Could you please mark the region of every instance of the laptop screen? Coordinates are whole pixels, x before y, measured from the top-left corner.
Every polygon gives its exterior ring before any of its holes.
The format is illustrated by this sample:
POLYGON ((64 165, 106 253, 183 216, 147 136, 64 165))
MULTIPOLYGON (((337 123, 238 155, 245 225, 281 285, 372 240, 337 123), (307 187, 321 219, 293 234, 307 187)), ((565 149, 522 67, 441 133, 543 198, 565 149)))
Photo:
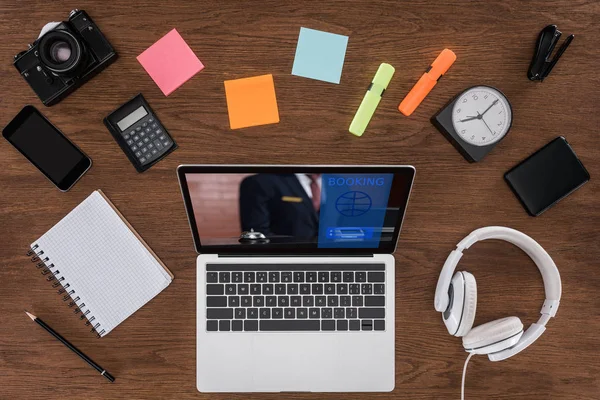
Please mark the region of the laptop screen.
POLYGON ((327 253, 352 254, 349 249, 362 253, 392 253, 395 247, 414 177, 414 169, 410 167, 387 166, 383 167, 269 166, 182 166, 177 170, 197 252, 205 253, 286 254, 314 254, 327 253))

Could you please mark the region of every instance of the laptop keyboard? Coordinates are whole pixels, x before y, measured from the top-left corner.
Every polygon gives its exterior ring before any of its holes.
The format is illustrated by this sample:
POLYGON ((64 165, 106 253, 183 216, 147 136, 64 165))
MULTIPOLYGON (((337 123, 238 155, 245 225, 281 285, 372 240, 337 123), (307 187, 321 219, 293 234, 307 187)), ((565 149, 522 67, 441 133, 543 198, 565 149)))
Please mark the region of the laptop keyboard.
POLYGON ((263 264, 219 264, 206 265, 206 330, 210 332, 305 331, 385 331, 385 264, 263 264))

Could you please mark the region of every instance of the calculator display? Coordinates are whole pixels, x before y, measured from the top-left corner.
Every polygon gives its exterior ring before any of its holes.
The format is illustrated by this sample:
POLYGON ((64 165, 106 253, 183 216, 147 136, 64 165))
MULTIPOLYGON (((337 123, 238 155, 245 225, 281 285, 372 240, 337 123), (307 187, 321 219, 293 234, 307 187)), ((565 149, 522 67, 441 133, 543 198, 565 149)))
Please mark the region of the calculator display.
POLYGON ((117 123, 118 127, 123 131, 124 131, 149 113, 146 110, 143 106, 141 106, 117 123))

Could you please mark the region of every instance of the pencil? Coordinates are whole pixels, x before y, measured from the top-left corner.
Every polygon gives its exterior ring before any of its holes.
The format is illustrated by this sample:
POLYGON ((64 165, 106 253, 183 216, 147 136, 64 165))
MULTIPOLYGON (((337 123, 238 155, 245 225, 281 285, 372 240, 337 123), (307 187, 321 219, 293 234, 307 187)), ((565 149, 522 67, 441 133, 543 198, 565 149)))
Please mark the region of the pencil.
POLYGON ((92 367, 98 371, 103 376, 111 382, 115 382, 115 378, 106 371, 74 346, 40 319, 34 315, 26 311, 25 311, 28 316, 35 322, 42 327, 53 336, 57 339, 68 348, 89 364, 92 367))

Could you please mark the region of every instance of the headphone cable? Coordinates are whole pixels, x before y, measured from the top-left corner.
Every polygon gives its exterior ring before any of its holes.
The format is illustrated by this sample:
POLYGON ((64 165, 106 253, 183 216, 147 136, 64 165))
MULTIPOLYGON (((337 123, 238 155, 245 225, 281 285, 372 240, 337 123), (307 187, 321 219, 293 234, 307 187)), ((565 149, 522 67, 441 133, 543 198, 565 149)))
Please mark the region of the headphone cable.
POLYGON ((462 377, 461 392, 461 400, 463 400, 465 399, 464 395, 465 391, 465 383, 467 366, 469 362, 469 361, 474 354, 475 353, 469 353, 468 357, 467 357, 464 365, 462 377))

